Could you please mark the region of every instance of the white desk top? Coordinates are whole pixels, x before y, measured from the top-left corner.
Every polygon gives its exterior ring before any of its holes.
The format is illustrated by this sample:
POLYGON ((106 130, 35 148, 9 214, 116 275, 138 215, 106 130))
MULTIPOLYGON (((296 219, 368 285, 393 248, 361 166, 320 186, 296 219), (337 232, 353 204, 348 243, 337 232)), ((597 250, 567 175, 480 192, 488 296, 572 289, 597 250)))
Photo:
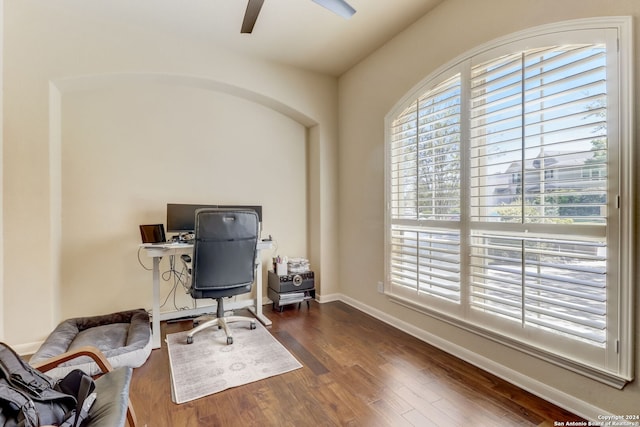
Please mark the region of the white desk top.
POLYGON ((166 249, 179 248, 190 247, 194 245, 190 243, 180 242, 167 242, 165 243, 144 243, 140 245, 141 247, 146 248, 155 248, 166 249))
MULTIPOLYGON (((144 243, 139 246, 147 250, 148 256, 152 257, 157 256, 161 256, 166 253, 172 251, 180 252, 192 249, 193 245, 192 243, 176 242, 168 242, 160 244, 144 243)), ((259 240, 257 244, 257 249, 260 250, 272 248, 273 240, 259 240)))

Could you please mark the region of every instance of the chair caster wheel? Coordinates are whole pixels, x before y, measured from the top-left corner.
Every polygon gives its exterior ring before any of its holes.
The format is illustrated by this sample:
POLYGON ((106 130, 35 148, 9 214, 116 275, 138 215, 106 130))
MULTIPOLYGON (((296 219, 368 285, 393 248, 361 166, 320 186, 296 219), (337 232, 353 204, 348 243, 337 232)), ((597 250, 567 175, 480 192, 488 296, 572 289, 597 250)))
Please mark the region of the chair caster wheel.
POLYGON ((252 330, 257 328, 255 327, 257 327, 255 322, 251 322, 250 325, 250 329, 252 330))
POLYGON ((229 345, 233 344, 233 337, 227 337, 227 345, 229 345))
POLYGON ((193 342, 193 337, 189 336, 188 336, 186 340, 187 344, 192 344, 193 342))

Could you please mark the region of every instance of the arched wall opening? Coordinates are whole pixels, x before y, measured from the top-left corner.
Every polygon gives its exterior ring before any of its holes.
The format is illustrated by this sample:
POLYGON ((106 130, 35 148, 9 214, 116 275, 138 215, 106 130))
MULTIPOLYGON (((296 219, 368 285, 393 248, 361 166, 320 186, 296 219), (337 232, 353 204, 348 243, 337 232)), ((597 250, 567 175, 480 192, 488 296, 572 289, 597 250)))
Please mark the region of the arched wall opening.
MULTIPOLYGON (((166 203, 211 203, 262 204, 265 211, 263 229, 278 241, 278 253, 293 256, 306 256, 318 267, 321 263, 322 222, 320 180, 320 131, 318 122, 304 113, 275 99, 250 90, 202 77, 160 74, 108 74, 61 79, 50 83, 49 100, 50 216, 52 281, 55 319, 150 305, 151 286, 150 261, 138 253, 138 224, 164 222, 166 203)), ((164 310, 178 309, 192 303, 171 277, 163 286, 161 297, 167 300, 164 310)), ((263 261, 276 254, 267 252, 263 254, 263 261)), ((168 263, 161 271, 170 271, 168 263)))

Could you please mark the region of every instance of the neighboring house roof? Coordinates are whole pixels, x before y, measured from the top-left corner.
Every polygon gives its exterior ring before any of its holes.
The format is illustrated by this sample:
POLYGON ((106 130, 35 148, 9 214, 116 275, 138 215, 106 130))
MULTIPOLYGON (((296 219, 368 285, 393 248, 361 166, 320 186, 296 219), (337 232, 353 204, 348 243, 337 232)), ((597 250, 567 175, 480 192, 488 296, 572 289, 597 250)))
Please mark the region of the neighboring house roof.
MULTIPOLYGON (((545 171, 545 191, 576 189, 588 187, 591 183, 580 178, 581 169, 589 160, 594 158, 594 151, 578 152, 557 151, 549 150, 541 150, 535 158, 525 160, 525 184, 527 193, 535 193, 540 191, 540 172, 545 171), (547 176, 546 171, 559 170, 556 174, 547 176)), ((518 182, 513 181, 513 174, 521 175, 522 171, 521 162, 516 161, 511 163, 504 172, 495 174, 488 177, 489 181, 493 187, 493 195, 500 196, 512 195, 521 184, 522 178, 518 178, 518 182)))
MULTIPOLYGON (((580 166, 584 165, 586 161, 594 157, 594 151, 578 152, 555 151, 549 150, 541 150, 537 157, 533 159, 529 159, 525 160, 525 170, 540 170, 543 165, 546 168, 562 168, 580 166)), ((512 162, 505 171, 505 173, 511 173, 521 171, 521 162, 512 162)))

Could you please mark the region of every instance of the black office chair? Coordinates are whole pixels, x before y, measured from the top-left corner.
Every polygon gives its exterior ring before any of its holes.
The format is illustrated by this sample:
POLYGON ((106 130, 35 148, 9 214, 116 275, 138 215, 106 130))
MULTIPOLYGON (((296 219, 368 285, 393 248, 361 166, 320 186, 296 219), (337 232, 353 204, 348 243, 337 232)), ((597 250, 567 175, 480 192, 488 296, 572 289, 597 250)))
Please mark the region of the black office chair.
POLYGON ((208 327, 217 326, 224 329, 227 337, 227 344, 233 344, 233 337, 227 323, 242 321, 250 321, 250 329, 256 329, 255 318, 240 316, 224 316, 223 298, 251 292, 251 287, 255 277, 256 263, 256 249, 258 237, 258 216, 255 211, 207 208, 197 210, 195 218, 195 235, 193 256, 184 255, 181 257, 188 273, 190 295, 196 299, 211 298, 217 300, 217 317, 200 324, 190 331, 187 337, 187 344, 192 343, 195 334, 208 327))

